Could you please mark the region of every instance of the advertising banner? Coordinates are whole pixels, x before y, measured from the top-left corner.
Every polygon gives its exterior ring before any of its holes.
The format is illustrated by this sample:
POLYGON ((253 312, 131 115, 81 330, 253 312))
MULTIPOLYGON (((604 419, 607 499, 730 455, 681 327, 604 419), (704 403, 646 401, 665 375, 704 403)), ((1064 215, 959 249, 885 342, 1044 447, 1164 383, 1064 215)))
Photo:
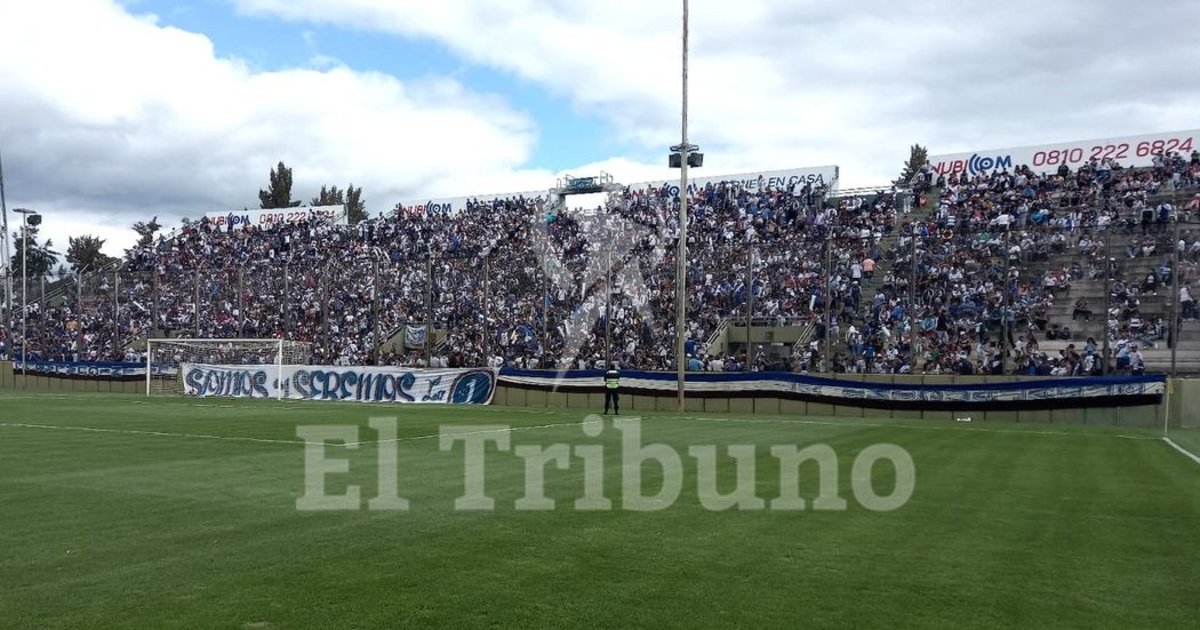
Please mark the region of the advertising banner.
MULTIPOLYGON (((839 167, 835 166, 790 169, 703 177, 689 177, 689 188, 692 192, 702 189, 709 184, 717 184, 724 182, 738 184, 750 192, 776 191, 798 193, 806 185, 827 185, 831 191, 836 190, 839 177, 839 167)), ((668 180, 631 184, 627 187, 632 190, 659 189, 666 187, 669 191, 670 196, 678 196, 679 181, 676 177, 673 181, 668 180)))
POLYGON ((323 218, 337 225, 347 225, 347 219, 344 206, 339 205, 326 206, 302 207, 276 209, 247 210, 228 212, 210 212, 204 216, 220 228, 228 230, 241 229, 250 226, 262 229, 270 229, 281 225, 304 222, 314 218, 323 218))
MULTIPOLYGON (((691 178, 688 187, 693 191, 701 189, 710 183, 735 182, 752 192, 769 191, 799 192, 806 184, 827 186, 831 192, 837 189, 839 174, 839 166, 823 166, 821 167, 799 168, 691 178)), ((462 211, 471 203, 490 205, 510 199, 550 199, 549 189, 540 191, 515 192, 511 193, 403 201, 396 204, 393 211, 399 214, 418 215, 429 213, 451 214, 462 211)), ((677 196, 679 188, 678 178, 634 183, 626 186, 631 190, 661 189, 665 187, 671 196, 677 196)))
POLYGON ((1035 173, 1054 172, 1064 164, 1073 170, 1090 161, 1114 160, 1124 167, 1141 167, 1152 166, 1156 154, 1180 153, 1187 159, 1192 151, 1200 150, 1200 130, 1193 130, 1121 137, 1002 149, 996 149, 930 156, 929 163, 937 173, 945 175, 960 173, 975 175, 1001 169, 1012 170, 1021 165, 1029 166, 1035 173))
POLYGON ((305 400, 441 404, 490 404, 495 390, 495 371, 488 369, 411 369, 391 367, 282 366, 282 379, 278 365, 216 365, 185 363, 180 368, 185 393, 192 396, 305 400))

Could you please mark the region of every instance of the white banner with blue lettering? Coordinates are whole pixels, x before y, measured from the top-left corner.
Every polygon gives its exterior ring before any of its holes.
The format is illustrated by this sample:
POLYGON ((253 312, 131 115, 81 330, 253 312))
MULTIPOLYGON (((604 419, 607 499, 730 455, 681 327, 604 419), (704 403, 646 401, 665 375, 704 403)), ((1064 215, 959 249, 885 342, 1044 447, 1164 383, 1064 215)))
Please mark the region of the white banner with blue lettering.
POLYGON ((282 366, 282 379, 278 378, 280 368, 273 365, 213 365, 184 363, 180 367, 185 393, 189 395, 246 398, 435 404, 490 404, 495 390, 496 372, 490 369, 411 369, 390 367, 282 366))
POLYGON ((415 326, 409 325, 405 327, 405 346, 411 348, 419 347, 425 345, 426 335, 426 330, 424 325, 415 326))
MULTIPOLYGON (((1002 382, 943 384, 926 384, 898 381, 894 383, 864 381, 862 377, 826 378, 790 373, 721 373, 691 372, 686 375, 685 390, 688 396, 729 398, 770 396, 840 405, 881 408, 958 409, 1014 409, 1027 408, 1106 407, 1157 404, 1166 390, 1165 376, 1157 375, 1038 379, 1002 382)), ((587 370, 555 372, 504 368, 498 378, 502 385, 550 391, 575 392, 602 392, 604 371, 587 370)), ((674 395, 677 385, 676 373, 630 371, 621 373, 620 392, 638 395, 674 395)))

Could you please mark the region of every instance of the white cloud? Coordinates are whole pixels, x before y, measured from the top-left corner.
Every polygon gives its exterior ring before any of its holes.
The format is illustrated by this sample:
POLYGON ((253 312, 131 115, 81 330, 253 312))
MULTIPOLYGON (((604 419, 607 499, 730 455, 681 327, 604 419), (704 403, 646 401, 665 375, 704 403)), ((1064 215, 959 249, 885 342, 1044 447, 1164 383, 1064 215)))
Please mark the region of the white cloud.
MULTIPOLYGON (((1023 0, 986 4, 930 0, 899 5, 879 0, 842 3, 815 3, 787 0, 691 1, 691 135, 708 153, 712 172, 840 163, 845 184, 876 184, 893 177, 912 142, 927 144, 937 152, 1031 144, 1195 127, 1193 105, 1200 92, 1180 71, 1200 64, 1192 30, 1200 20, 1200 3, 1172 0, 1136 6, 1114 0, 1046 2, 1023 0)), ((231 0, 242 11, 308 23, 325 23, 437 40, 472 62, 510 71, 570 97, 578 106, 607 118, 619 136, 649 150, 678 142, 680 2, 627 0, 591 4, 567 0, 442 0, 438 2, 375 0, 231 0)))
MULTIPOLYGON (((665 148, 679 141, 679 2, 535 0, 227 0, 241 12, 295 21, 298 46, 308 46, 309 67, 264 73, 242 60, 217 56, 208 37, 170 27, 106 0, 48 1, 0 0, 0 141, 8 176, 10 203, 46 210, 47 232, 65 244, 65 234, 92 230, 98 216, 120 234, 112 244, 127 245, 129 223, 156 213, 165 218, 254 204, 271 166, 281 158, 296 170, 298 196, 308 197, 323 183, 363 185, 371 209, 384 209, 401 200, 545 188, 555 174, 526 167, 537 137, 537 125, 500 96, 481 94, 448 77, 406 83, 386 75, 357 71, 323 54, 306 30, 316 23, 435 41, 469 65, 493 68, 539 85, 610 125, 613 138, 631 151, 590 165, 560 165, 581 176, 605 170, 625 182, 666 178, 665 148)), ((876 184, 892 178, 914 141, 937 153, 1196 127, 1194 113, 1200 86, 1186 76, 1200 61, 1192 27, 1200 21, 1200 3, 1168 0, 1140 7, 1112 0, 976 4, 926 0, 900 5, 876 0, 847 3, 812 3, 789 0, 692 0, 691 137, 708 154, 703 175, 839 163, 844 185, 876 184)), ((559 135, 543 142, 575 142, 559 135)))
POLYGON ((405 83, 381 74, 355 71, 342 65, 258 73, 237 59, 217 57, 207 37, 160 25, 153 16, 134 16, 109 1, 23 2, 4 0, 0 9, 0 130, 9 205, 36 208, 47 216, 43 233, 65 245, 67 234, 100 233, 109 237, 109 252, 117 253, 133 239, 129 224, 156 214, 170 226, 182 216, 257 204, 256 191, 266 185, 268 171, 282 158, 295 172, 294 195, 308 199, 322 184, 363 185, 369 208, 382 210, 404 196, 443 191, 449 173, 461 174, 460 186, 473 187, 473 174, 544 180, 548 174, 521 172, 537 136, 534 123, 496 96, 472 92, 469 88, 447 78, 405 83))

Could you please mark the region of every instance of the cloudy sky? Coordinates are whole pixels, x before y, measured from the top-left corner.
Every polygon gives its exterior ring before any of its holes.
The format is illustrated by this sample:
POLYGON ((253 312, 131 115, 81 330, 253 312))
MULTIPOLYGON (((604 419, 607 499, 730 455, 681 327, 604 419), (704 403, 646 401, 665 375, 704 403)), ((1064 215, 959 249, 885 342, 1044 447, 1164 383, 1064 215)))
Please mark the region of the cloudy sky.
MULTIPOLYGON (((167 225, 211 211, 257 207, 257 192, 279 159, 295 169, 295 196, 308 200, 322 184, 362 185, 369 211, 380 212, 403 200, 549 188, 562 172, 583 175, 605 170, 624 182, 666 179, 665 148, 679 141, 679 0, 262 0, 0 0, 0 141, 9 207, 32 207, 46 214, 46 233, 65 246, 66 236, 90 233, 108 238, 108 253, 118 254, 133 240, 129 224, 156 215, 167 225)), ((940 153, 1196 128, 1200 85, 1189 73, 1200 65, 1200 2, 1163 0, 1142 5, 1112 0, 1009 1, 1000 3, 768 0, 692 0, 691 136, 707 153, 704 175, 838 164, 844 185, 877 185, 895 176, 913 141, 940 153)))

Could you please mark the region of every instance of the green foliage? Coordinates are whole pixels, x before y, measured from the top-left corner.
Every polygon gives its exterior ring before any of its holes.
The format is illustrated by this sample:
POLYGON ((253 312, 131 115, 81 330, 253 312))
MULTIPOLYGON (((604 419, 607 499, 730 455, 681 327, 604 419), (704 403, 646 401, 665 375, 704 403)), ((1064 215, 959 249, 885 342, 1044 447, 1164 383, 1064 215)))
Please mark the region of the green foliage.
POLYGON ((928 153, 927 148, 915 143, 910 149, 910 157, 905 163, 900 175, 893 183, 895 186, 905 186, 909 184, 912 179, 928 162, 928 153))
POLYGON ((140 236, 136 244, 141 247, 146 247, 153 244, 154 235, 163 227, 157 220, 157 215, 148 222, 137 222, 131 228, 140 236))
POLYGON ((355 188, 352 182, 344 192, 335 185, 322 187, 317 197, 312 198, 311 205, 316 206, 342 205, 345 209, 348 223, 354 225, 368 218, 365 208, 365 203, 362 199, 362 187, 355 188))
POLYGON ((43 243, 39 241, 39 226, 24 224, 17 231, 12 233, 14 252, 10 262, 14 275, 18 277, 24 275, 24 264, 27 260, 30 279, 48 276, 59 260, 60 253, 52 249, 52 241, 48 239, 43 243), (26 257, 25 250, 28 244, 28 252, 26 257), (27 230, 28 240, 24 237, 27 230))
POLYGON ((276 168, 272 169, 269 175, 269 187, 265 190, 259 189, 260 208, 265 209, 272 209, 296 207, 301 204, 301 200, 291 201, 293 181, 292 171, 281 160, 276 168))
POLYGON ((110 264, 116 260, 101 251, 106 240, 93 235, 85 235, 78 237, 70 237, 65 261, 70 264, 75 271, 90 270, 98 270, 110 264))

